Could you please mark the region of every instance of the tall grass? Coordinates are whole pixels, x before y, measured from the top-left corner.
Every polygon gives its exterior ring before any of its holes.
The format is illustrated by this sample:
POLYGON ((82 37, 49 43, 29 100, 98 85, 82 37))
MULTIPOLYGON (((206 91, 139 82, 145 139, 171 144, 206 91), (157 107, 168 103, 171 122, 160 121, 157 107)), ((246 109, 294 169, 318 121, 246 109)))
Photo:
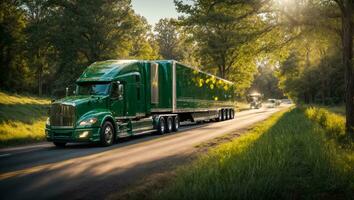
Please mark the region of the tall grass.
POLYGON ((43 140, 45 138, 44 131, 45 123, 47 112, 47 108, 50 102, 49 99, 44 99, 36 97, 15 95, 0 92, 0 147, 6 146, 14 144, 21 144, 30 142, 43 140))
POLYGON ((220 146, 192 164, 178 171, 175 179, 155 196, 154 199, 345 199, 353 197, 354 180, 354 169, 353 152, 341 149, 334 143, 328 142, 323 129, 313 122, 307 119, 303 112, 297 108, 288 112, 278 114, 262 123, 240 138, 220 146))
POLYGON ((315 107, 307 107, 304 112, 307 117, 313 121, 317 123, 326 131, 327 135, 328 136, 334 138, 339 141, 344 142, 351 144, 350 138, 348 138, 345 132, 345 118, 343 115, 332 112, 327 109, 323 108, 315 107))

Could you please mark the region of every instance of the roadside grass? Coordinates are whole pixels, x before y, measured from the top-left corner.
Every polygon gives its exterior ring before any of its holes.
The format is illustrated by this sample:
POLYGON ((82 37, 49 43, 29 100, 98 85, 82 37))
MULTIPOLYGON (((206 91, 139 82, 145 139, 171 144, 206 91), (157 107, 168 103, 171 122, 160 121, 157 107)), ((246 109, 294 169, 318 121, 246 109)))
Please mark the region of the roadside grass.
POLYGON ((319 124, 325 131, 329 137, 337 139, 337 140, 342 142, 346 142, 346 141, 350 143, 349 139, 345 133, 345 118, 343 115, 332 112, 328 109, 321 107, 314 107, 310 106, 312 107, 306 107, 304 111, 306 116, 311 120, 319 124))
POLYGON ((306 117, 303 110, 296 108, 289 111, 279 113, 258 125, 249 132, 231 142, 223 144, 213 150, 193 163, 178 170, 174 179, 161 190, 151 197, 154 199, 351 199, 354 194, 354 160, 353 149, 345 149, 334 140, 330 140, 326 135, 326 131, 317 124, 306 117))
POLYGON ((36 97, 26 96, 17 95, 0 92, 0 147, 3 147, 11 145, 28 143, 36 141, 40 141, 45 139, 44 129, 47 113, 47 108, 51 100, 36 97))

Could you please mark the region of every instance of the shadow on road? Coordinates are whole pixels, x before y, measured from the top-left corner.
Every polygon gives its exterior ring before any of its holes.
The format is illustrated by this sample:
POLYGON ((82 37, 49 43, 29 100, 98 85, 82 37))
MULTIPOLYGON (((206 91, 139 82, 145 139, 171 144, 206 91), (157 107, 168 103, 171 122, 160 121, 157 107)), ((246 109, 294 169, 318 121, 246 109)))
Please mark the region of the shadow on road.
POLYGON ((207 127, 211 123, 204 123, 196 125, 191 126, 189 125, 181 127, 180 131, 172 133, 162 135, 158 135, 155 133, 145 134, 136 136, 132 136, 123 138, 119 138, 118 142, 111 146, 107 147, 103 147, 98 144, 82 143, 69 143, 65 148, 59 148, 53 145, 53 146, 35 149, 18 153, 14 156, 6 157, 0 157, 0 162, 7 164, 5 165, 0 165, 0 173, 5 173, 7 172, 25 169, 29 167, 34 167, 47 164, 51 164, 68 160, 92 155, 119 149, 122 148, 141 143, 175 135, 182 134, 191 129, 207 127))
POLYGON ((143 164, 137 163, 125 168, 115 167, 117 165, 110 165, 110 169, 104 169, 112 161, 108 159, 98 162, 72 163, 71 167, 67 165, 53 169, 50 167, 44 169, 37 173, 29 175, 13 178, 9 180, 0 181, 0 192, 3 199, 59 199, 100 199, 118 191, 125 189, 130 186, 138 180, 142 181, 147 174, 152 175, 160 172, 169 170, 180 164, 186 162, 191 155, 170 156, 160 159, 152 160, 143 164))

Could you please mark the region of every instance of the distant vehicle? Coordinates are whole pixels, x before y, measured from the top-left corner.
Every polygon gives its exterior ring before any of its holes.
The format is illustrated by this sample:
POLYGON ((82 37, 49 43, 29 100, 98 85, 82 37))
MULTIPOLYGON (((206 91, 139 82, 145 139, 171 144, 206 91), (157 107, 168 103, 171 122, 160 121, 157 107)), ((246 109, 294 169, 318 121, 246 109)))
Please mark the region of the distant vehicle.
POLYGON ((233 107, 233 83, 229 81, 189 67, 173 60, 154 61, 120 60, 109 60, 101 62, 96 62, 89 66, 77 80, 75 95, 53 101, 51 105, 45 131, 47 140, 52 142, 57 146, 64 146, 69 142, 83 142, 100 143, 104 146, 112 145, 114 141, 123 137, 157 131, 161 134, 178 131, 181 121, 191 121, 195 122, 207 120, 222 121, 234 118, 235 111, 233 107))
POLYGON ((268 108, 275 108, 277 105, 277 100, 275 99, 268 99, 266 105, 268 108))
POLYGON ((258 109, 262 107, 262 99, 263 95, 258 93, 253 93, 248 95, 247 96, 247 101, 248 101, 250 105, 250 109, 258 109))

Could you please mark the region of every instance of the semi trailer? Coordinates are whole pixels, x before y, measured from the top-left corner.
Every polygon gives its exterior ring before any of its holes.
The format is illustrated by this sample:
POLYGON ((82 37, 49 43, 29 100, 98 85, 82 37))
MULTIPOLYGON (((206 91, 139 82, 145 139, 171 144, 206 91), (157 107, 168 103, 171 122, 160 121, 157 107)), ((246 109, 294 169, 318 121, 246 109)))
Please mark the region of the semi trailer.
POLYGON ((136 60, 107 60, 109 61, 96 62, 87 67, 76 81, 76 89, 73 95, 53 101, 50 108, 45 130, 47 140, 60 147, 64 146, 69 142, 86 142, 99 143, 104 146, 112 145, 118 138, 155 132, 162 134, 178 131, 181 122, 187 121, 196 122, 209 120, 220 121, 233 119, 235 114, 234 105, 234 83, 171 60, 142 61, 136 60))

